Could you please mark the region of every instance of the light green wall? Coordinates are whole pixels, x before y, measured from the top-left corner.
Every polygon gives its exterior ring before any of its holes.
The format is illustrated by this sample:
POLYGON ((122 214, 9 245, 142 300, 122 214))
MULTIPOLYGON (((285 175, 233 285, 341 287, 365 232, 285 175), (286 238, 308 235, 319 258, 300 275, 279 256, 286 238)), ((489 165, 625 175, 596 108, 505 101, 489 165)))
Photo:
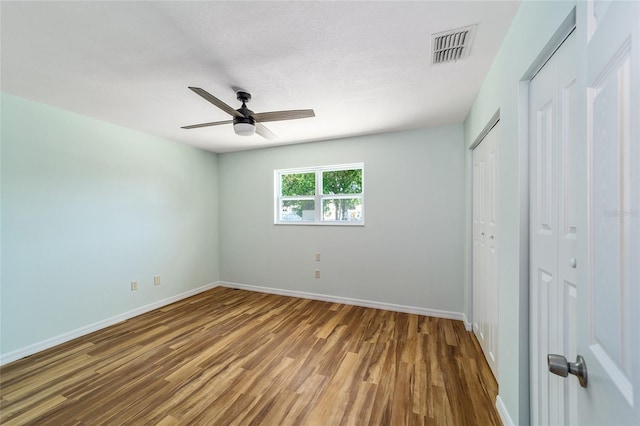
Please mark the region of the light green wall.
POLYGON ((464 310, 463 286, 464 154, 462 125, 385 134, 225 154, 220 155, 221 259, 223 281, 425 308, 459 312, 464 310), (273 225, 274 193, 273 173, 275 169, 349 163, 364 162, 366 227, 273 225), (321 279, 315 279, 312 272, 317 268, 321 270, 321 279), (314 254, 321 251, 322 260, 315 263, 314 254))
POLYGON ((3 94, 1 98, 2 255, 1 290, 1 353, 5 354, 218 280, 218 186, 217 155, 12 96, 3 94), (139 280, 139 291, 130 291, 130 280, 139 280), (153 275, 161 275, 161 286, 153 287, 153 275))
POLYGON ((460 267, 463 246, 464 168, 463 130, 461 125, 216 155, 3 93, 1 143, 1 230, 1 355, 10 353, 219 280, 455 312, 463 312, 463 273, 460 267), (365 162, 366 227, 274 226, 273 221, 273 169, 354 162, 365 162), (130 292, 130 280, 139 280, 139 291, 130 292), (153 287, 153 275, 161 275, 162 285, 153 287), (322 279, 313 279, 313 269, 320 267, 322 279), (317 250, 323 254, 319 264, 312 259, 317 250))
POLYGON ((1 306, 2 355, 27 347, 218 280, 280 288, 462 313, 464 284, 460 262, 463 246, 462 214, 464 205, 463 134, 461 125, 219 155, 196 149, 5 94, 1 98, 2 113, 1 306), (273 170, 279 168, 358 162, 365 162, 366 227, 294 227, 273 225, 273 170), (139 280, 139 291, 130 292, 130 280, 139 280), (153 287, 153 275, 161 275, 162 285, 153 287), (312 277, 316 266, 323 272, 320 281, 312 277), (316 250, 323 254, 319 265, 312 260, 316 250))
MULTIPOLYGON (((527 120, 518 116, 526 110, 521 107, 521 101, 527 102, 522 96, 520 81, 575 6, 575 2, 555 1, 545 2, 525 1, 521 6, 464 124, 465 132, 465 146, 469 148, 496 111, 500 111, 499 160, 499 203, 498 210, 501 234, 500 258, 499 363, 499 394, 512 420, 517 424, 524 425, 529 423, 529 340, 528 236, 528 148, 526 136, 527 120)), ((469 295, 469 283, 471 235, 470 229, 471 193, 471 150, 467 149, 465 154, 466 172, 466 212, 465 265, 467 290, 464 294, 469 295)), ((466 312, 470 312, 470 300, 467 296, 466 312)))

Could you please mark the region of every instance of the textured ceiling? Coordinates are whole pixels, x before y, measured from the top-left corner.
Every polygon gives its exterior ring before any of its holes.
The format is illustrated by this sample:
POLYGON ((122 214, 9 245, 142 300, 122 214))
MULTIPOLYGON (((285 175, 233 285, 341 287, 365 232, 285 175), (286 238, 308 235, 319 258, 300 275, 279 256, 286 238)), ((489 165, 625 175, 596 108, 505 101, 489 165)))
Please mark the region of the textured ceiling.
POLYGON ((520 3, 504 1, 438 2, 185 2, 5 2, 1 2, 1 85, 2 91, 173 140, 217 152, 223 152, 365 134, 459 123, 464 119, 520 3), (201 87, 237 109, 234 89, 243 88, 254 96, 248 107, 256 112, 313 108, 317 117, 266 124, 278 137, 270 142, 258 136, 242 137, 234 134, 231 125, 185 130, 179 126, 228 119, 227 115, 190 91, 187 86, 201 87), (430 66, 430 34, 478 23, 470 56, 464 61, 430 66))

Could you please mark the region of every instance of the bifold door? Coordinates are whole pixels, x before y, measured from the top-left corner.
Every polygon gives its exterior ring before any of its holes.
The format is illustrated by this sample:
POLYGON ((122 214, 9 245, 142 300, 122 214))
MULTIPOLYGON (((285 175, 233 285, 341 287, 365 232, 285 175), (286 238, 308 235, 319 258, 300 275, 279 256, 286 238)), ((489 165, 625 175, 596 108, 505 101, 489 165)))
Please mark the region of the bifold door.
POLYGON ((483 139, 473 152, 473 330, 480 344, 494 376, 498 379, 498 322, 499 300, 498 272, 499 260, 499 233, 497 211, 498 145, 499 121, 483 139))

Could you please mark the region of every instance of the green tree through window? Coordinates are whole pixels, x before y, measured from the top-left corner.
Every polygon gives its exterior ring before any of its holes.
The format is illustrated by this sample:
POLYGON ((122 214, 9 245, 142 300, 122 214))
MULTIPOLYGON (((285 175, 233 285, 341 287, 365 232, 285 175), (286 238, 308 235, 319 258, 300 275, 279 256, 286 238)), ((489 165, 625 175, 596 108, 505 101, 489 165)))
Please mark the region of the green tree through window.
POLYGON ((288 174, 282 175, 282 195, 287 196, 294 196, 315 195, 315 173, 299 173, 295 174, 288 174))
MULTIPOLYGON (((323 195, 348 194, 358 194, 362 192, 362 169, 345 170, 325 171, 322 176, 322 189, 323 195)), ((349 198, 325 198, 323 202, 323 213, 325 218, 333 212, 333 220, 348 220, 348 212, 353 209, 360 201, 359 199, 349 198)))
POLYGON ((275 172, 276 182, 276 223, 337 223, 346 222, 363 224, 363 163, 346 165, 313 167, 299 169, 279 170, 275 172))
MULTIPOLYGON (((295 173, 282 175, 282 195, 287 197, 308 196, 315 196, 316 181, 315 172, 310 173, 295 173)), ((299 199, 297 200, 286 200, 283 206, 288 211, 294 214, 294 217, 302 219, 304 215, 303 211, 311 211, 315 210, 315 201, 312 199, 299 199)))

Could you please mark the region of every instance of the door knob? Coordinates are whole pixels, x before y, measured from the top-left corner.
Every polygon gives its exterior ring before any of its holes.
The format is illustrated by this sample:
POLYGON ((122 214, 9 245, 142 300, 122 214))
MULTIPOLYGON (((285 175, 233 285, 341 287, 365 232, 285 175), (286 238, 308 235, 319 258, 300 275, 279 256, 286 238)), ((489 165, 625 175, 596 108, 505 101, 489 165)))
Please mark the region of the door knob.
POLYGON ((569 262, 571 268, 576 268, 577 264, 577 260, 575 258, 571 258, 569 262))
POLYGON ((576 375, 582 387, 587 387, 587 370, 584 358, 580 354, 576 358, 576 362, 574 363, 567 362, 567 360, 564 356, 556 354, 548 354, 548 367, 550 372, 562 377, 566 377, 570 374, 576 375))

